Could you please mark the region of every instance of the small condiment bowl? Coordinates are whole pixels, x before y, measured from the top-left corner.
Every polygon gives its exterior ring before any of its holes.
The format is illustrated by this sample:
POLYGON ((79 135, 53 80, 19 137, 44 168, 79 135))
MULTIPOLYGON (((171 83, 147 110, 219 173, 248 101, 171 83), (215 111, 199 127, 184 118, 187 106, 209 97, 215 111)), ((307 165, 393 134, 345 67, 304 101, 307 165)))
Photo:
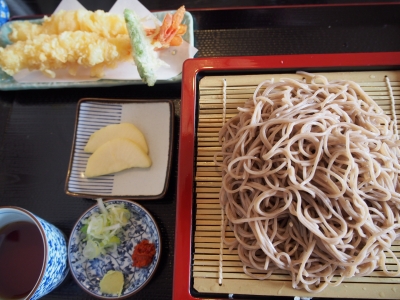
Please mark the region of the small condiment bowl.
POLYGON ((159 229, 154 219, 146 209, 137 203, 127 200, 114 199, 103 202, 106 208, 111 204, 123 204, 125 208, 129 210, 131 215, 128 223, 117 236, 120 238, 120 244, 110 251, 93 259, 88 259, 83 256, 83 249, 86 243, 85 239, 85 235, 81 230, 84 225, 84 220, 87 220, 93 213, 100 212, 100 208, 97 204, 88 209, 79 219, 75 225, 71 233, 68 245, 68 258, 72 276, 80 287, 90 295, 102 299, 119 299, 131 296, 139 291, 150 281, 156 270, 160 260, 161 250, 161 237, 159 229), (154 244, 156 249, 153 260, 149 266, 142 268, 138 268, 133 266, 132 256, 135 246, 145 239, 154 244), (122 271, 124 278, 124 283, 122 291, 120 295, 114 294, 103 294, 100 290, 100 281, 108 271, 122 271))

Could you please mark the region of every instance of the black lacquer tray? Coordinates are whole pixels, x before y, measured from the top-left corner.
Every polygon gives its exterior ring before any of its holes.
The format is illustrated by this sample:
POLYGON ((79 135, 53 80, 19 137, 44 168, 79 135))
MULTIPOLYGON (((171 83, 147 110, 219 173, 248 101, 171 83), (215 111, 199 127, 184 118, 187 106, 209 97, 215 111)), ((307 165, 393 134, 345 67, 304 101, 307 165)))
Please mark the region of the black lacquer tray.
MULTIPOLYGON (((143 85, 111 87, 10 91, 0 91, 0 205, 14 205, 23 207, 54 224, 68 236, 78 217, 95 202, 90 199, 76 198, 66 195, 64 189, 73 137, 77 105, 78 101, 83 98, 144 99, 173 99, 175 108, 173 157, 169 187, 164 197, 159 200, 140 202, 154 217, 161 231, 163 252, 158 270, 150 283, 132 299, 172 299, 175 232, 177 171, 179 140, 181 83, 158 84, 151 88, 143 85)), ((271 2, 269 6, 256 8, 196 9, 196 3, 187 2, 187 8, 193 16, 195 45, 198 49, 197 57, 206 57, 325 53, 386 52, 400 51, 400 3, 371 3, 352 5, 345 4, 321 5, 277 5, 271 2)), ((90 299, 69 276, 61 285, 43 299, 90 299)), ((175 1, 163 4, 141 2, 151 10, 173 9, 183 3, 175 1)), ((261 4, 254 0, 247 5, 261 4)), ((219 6, 226 6, 227 1, 222 1, 219 6)))

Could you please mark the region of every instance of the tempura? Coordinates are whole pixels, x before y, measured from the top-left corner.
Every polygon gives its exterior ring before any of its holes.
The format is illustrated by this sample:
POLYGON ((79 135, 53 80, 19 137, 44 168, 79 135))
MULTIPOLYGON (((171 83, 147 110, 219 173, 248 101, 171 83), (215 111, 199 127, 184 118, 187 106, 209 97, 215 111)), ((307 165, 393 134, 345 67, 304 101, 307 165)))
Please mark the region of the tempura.
POLYGON ((67 11, 61 10, 49 17, 45 15, 42 26, 28 21, 15 22, 10 25, 12 31, 8 38, 13 42, 29 40, 34 38, 40 34, 58 35, 66 31, 75 31, 94 32, 105 38, 116 37, 122 34, 127 34, 127 31, 123 17, 120 15, 109 13, 99 10, 95 11, 79 10, 67 11))
POLYGON ((103 77, 103 67, 115 67, 116 63, 122 61, 130 59, 130 41, 127 35, 122 35, 115 38, 107 39, 95 33, 77 31, 75 32, 64 32, 59 35, 53 35, 41 34, 34 38, 26 41, 19 41, 5 48, 0 48, 0 64, 3 70, 9 75, 13 75, 26 68, 30 70, 39 70, 49 77, 54 78, 55 74, 53 70, 62 69, 68 69, 71 75, 75 75, 79 66, 91 68, 91 76, 96 77, 103 77))
MULTIPOLYGON (((84 10, 66 11, 61 10, 49 17, 44 17, 42 24, 27 21, 13 22, 10 26, 12 32, 8 35, 12 44, 0 49, 0 68, 12 77, 23 69, 34 70, 39 70, 44 74, 52 78, 56 76, 55 70, 67 69, 70 75, 76 75, 80 66, 90 69, 91 76, 100 78, 104 76, 104 67, 111 68, 116 66, 120 62, 129 60, 133 62, 132 56, 136 55, 132 49, 126 24, 122 15, 109 13, 99 10, 93 12, 84 10)), ((186 30, 186 26, 181 24, 185 10, 183 6, 172 16, 168 14, 162 25, 150 29, 146 28, 138 21, 138 30, 143 32, 147 43, 148 39, 150 47, 146 47, 147 51, 152 52, 157 49, 166 48, 171 45, 178 46, 182 41, 182 36, 186 30)), ((160 60, 155 53, 150 56, 160 60)), ((164 65, 160 62, 153 66, 164 65)))

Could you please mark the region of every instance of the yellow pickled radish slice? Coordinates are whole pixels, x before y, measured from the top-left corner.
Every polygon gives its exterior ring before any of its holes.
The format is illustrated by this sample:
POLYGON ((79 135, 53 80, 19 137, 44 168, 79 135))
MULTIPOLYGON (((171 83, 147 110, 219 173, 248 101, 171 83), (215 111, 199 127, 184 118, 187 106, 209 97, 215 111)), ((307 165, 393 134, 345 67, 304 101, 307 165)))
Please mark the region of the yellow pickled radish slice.
POLYGON ((148 153, 148 146, 145 138, 142 132, 134 125, 130 123, 123 123, 119 124, 114 124, 106 126, 98 130, 91 135, 83 151, 90 153, 94 153, 100 146, 114 138, 126 138, 131 140, 136 143, 142 148, 145 153, 148 153))
POLYGON ((118 172, 133 167, 146 168, 151 166, 152 162, 149 156, 134 142, 125 138, 115 138, 105 143, 101 146, 89 157, 85 172, 85 176, 89 178, 118 172))

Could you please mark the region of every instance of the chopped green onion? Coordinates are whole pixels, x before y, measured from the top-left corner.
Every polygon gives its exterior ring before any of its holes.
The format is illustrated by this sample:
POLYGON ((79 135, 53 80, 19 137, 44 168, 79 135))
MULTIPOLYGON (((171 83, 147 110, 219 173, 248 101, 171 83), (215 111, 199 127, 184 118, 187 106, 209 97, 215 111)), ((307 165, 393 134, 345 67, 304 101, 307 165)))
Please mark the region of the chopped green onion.
POLYGON ((98 257, 101 254, 105 254, 110 247, 115 247, 120 243, 120 239, 116 236, 126 224, 127 225, 130 218, 130 212, 121 204, 111 204, 106 207, 101 199, 97 199, 100 211, 100 213, 95 212, 87 219, 83 221, 83 226, 80 231, 85 235, 86 244, 83 250, 84 257, 91 259, 98 257))

